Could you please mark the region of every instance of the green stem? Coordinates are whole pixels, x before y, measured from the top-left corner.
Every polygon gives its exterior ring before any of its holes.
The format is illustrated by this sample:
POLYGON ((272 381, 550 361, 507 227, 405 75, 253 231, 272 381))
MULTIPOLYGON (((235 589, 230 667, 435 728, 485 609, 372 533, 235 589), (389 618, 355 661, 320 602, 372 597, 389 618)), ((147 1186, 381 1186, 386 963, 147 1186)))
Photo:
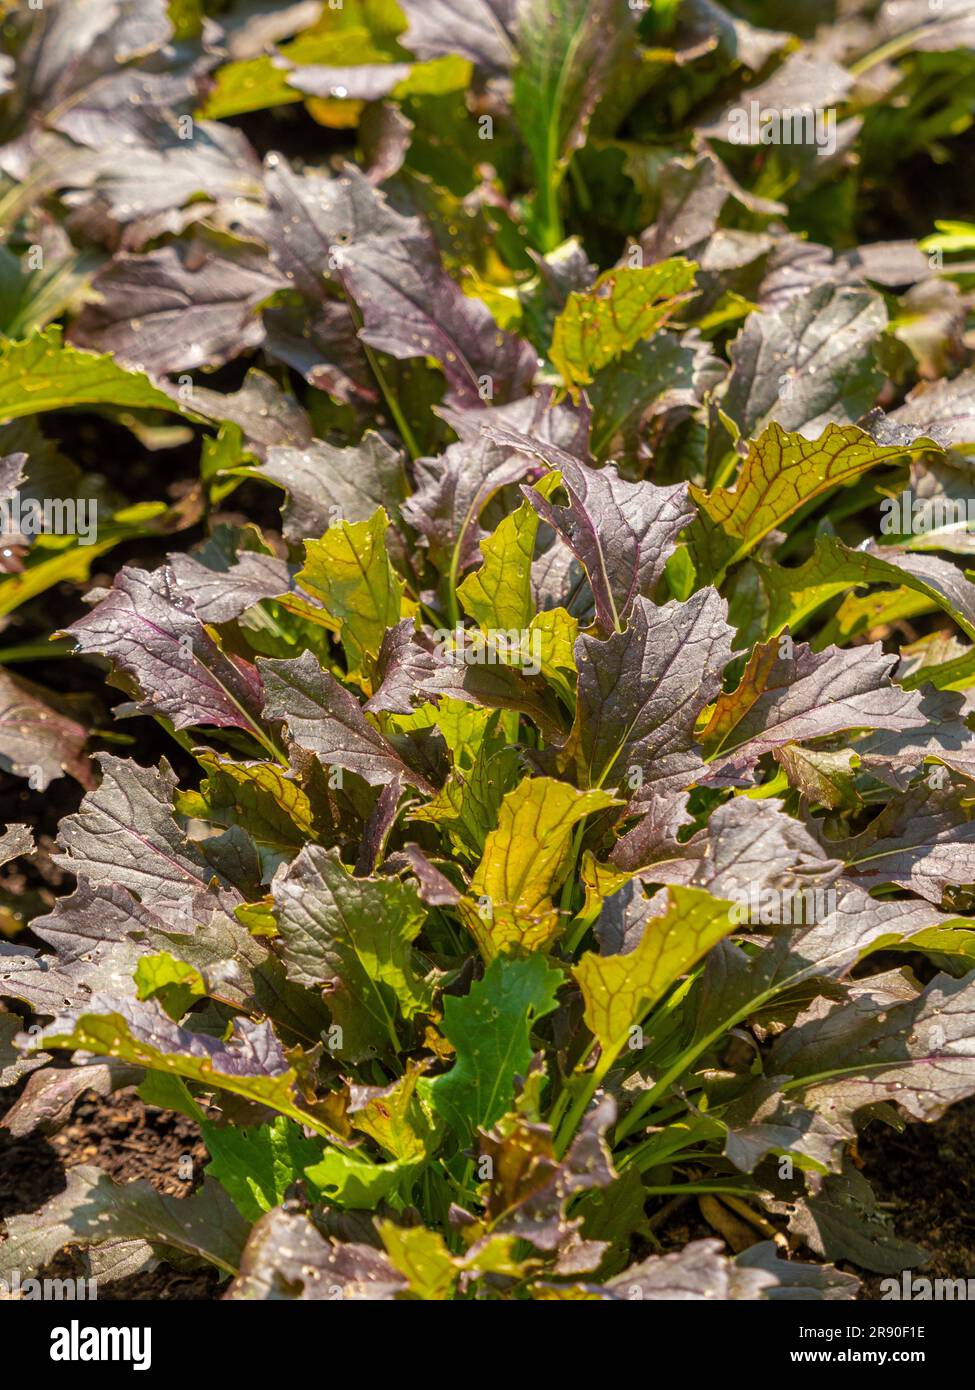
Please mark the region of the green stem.
POLYGON ((784 794, 790 789, 790 785, 784 772, 779 768, 774 776, 767 782, 755 788, 747 790, 743 794, 749 799, 763 799, 784 794))
POLYGON ((573 157, 569 164, 570 175, 577 198, 582 209, 586 212, 591 212, 593 205, 591 196, 583 175, 579 166, 577 158, 573 157))
POLYGON ((564 953, 568 956, 573 955, 588 931, 597 919, 599 914, 599 908, 592 912, 579 914, 575 919, 573 927, 566 935, 563 942, 564 953))
MULTIPOLYGON (((414 460, 420 456, 420 451, 411 429, 388 383, 381 365, 373 349, 360 338, 365 356, 410 456, 414 460)), ((350 294, 346 293, 349 311, 358 332, 362 331, 363 321, 357 305, 350 294)))
POLYGON ((272 759, 285 769, 290 769, 290 764, 288 757, 271 736, 266 734, 256 723, 251 723, 251 731, 257 742, 271 755, 272 759))
POLYGON ((585 829, 585 818, 576 825, 571 845, 569 865, 565 881, 562 888, 560 899, 560 912, 567 914, 570 910, 572 893, 575 883, 575 871, 585 829))
POLYGON ((713 1128, 698 1118, 691 1116, 681 1123, 668 1125, 655 1132, 642 1142, 618 1156, 618 1167, 621 1172, 630 1165, 635 1165, 642 1172, 664 1163, 691 1162, 694 1158, 693 1149, 709 1137, 713 1137, 713 1128))
POLYGON ((503 710, 499 722, 499 727, 509 745, 517 745, 519 741, 520 715, 517 710, 503 710))
POLYGON ((889 1069, 897 1063, 889 1060, 872 1063, 860 1063, 846 1067, 837 1068, 822 1072, 799 1077, 794 1077, 782 1083, 781 1088, 784 1093, 799 1088, 804 1088, 823 1083, 839 1077, 855 1075, 859 1076, 872 1071, 889 1069))
POLYGON ((751 1001, 728 1020, 724 1021, 704 1037, 684 1050, 649 1091, 644 1093, 616 1129, 615 1139, 617 1143, 638 1128, 643 1118, 662 1094, 687 1071, 689 1067, 730 1029, 761 1007, 777 991, 771 990, 751 1001))
POLYGON ((611 1068, 623 1043, 603 1054, 596 1066, 588 1075, 584 1084, 580 1089, 559 1131, 555 1146, 557 1156, 561 1158, 567 1149, 592 1098, 611 1068))
POLYGON ((420 450, 412 431, 387 381, 382 368, 374 352, 367 344, 363 343, 365 354, 385 400, 411 458, 415 461, 420 455, 420 450))
POLYGON ((903 34, 898 35, 865 55, 850 66, 848 70, 851 76, 858 77, 879 63, 888 61, 910 50, 915 40, 923 33, 926 26, 922 25, 903 34))
MULTIPOLYGON (((596 1090, 617 1060, 629 1038, 629 1031, 620 1040, 604 1051, 596 1067, 578 1096, 560 1131, 561 1147, 556 1143, 556 1150, 561 1156, 575 1132, 588 1104, 596 1090)), ((674 1009, 683 998, 693 981, 693 975, 676 989, 664 1007, 655 1017, 663 1017, 674 1009)), ((614 1145, 630 1131, 626 1126, 619 1126, 615 1132, 614 1145)), ((595 1045, 595 1039, 579 1065, 584 1066, 595 1045)), ((642 1011, 639 1021, 641 1025, 646 1021, 649 1010, 646 1006, 642 1011)))
POLYGON ((453 548, 447 578, 447 613, 448 623, 451 628, 456 627, 460 620, 460 613, 457 593, 460 558, 460 547, 464 532, 463 527, 453 548))
POLYGON ((723 1185, 719 1183, 687 1183, 642 1187, 642 1195, 647 1196, 712 1194, 732 1194, 747 1197, 755 1197, 755 1190, 751 1188, 745 1188, 735 1185, 723 1185))
POLYGON ((558 142, 557 122, 550 118, 546 133, 545 167, 541 175, 536 206, 540 245, 544 255, 554 251, 561 243, 563 237, 559 204, 559 190, 561 181, 558 169, 558 142))
MULTIPOLYGON (((548 1119, 549 1125, 553 1131, 557 1133, 571 1098, 572 1091, 567 1083, 562 1089, 553 1106, 548 1119)), ((585 1067, 597 1046, 596 1038, 593 1038, 576 1067, 576 1072, 585 1067)))
POLYGON ((9 647, 0 652, 0 665, 34 661, 42 661, 52 658, 71 656, 75 654, 75 642, 71 639, 62 639, 50 642, 44 641, 29 642, 9 647))
POLYGON ((713 492, 727 486, 741 461, 741 457, 731 445, 729 451, 722 462, 710 484, 709 490, 713 492))

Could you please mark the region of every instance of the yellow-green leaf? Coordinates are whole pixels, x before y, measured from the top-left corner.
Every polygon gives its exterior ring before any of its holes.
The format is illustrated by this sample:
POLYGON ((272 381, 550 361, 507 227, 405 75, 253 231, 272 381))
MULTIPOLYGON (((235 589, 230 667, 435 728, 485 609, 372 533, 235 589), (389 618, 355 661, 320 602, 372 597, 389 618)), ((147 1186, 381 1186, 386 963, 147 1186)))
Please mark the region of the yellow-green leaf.
POLYGON ((308 840, 316 838, 313 810, 307 794, 280 764, 268 762, 238 762, 209 750, 197 753, 197 760, 207 774, 199 792, 177 792, 176 808, 180 813, 226 827, 241 825, 262 849, 283 854, 301 849, 308 840))
POLYGON ((773 421, 750 445, 735 486, 708 492, 693 484, 689 490, 701 513, 688 535, 701 578, 710 577, 718 584, 728 568, 748 555, 761 540, 806 504, 835 487, 855 479, 869 469, 907 453, 938 447, 930 440, 918 440, 909 447, 879 445, 858 426, 829 424, 816 441, 795 433, 788 433, 773 421))
MULTIPOLYGON (((531 568, 539 521, 538 511, 526 502, 502 520, 493 533, 480 543, 482 566, 470 574, 458 588, 458 596, 468 614, 484 629, 524 632, 531 623, 536 611, 531 584, 531 568)), ((561 475, 553 470, 534 484, 534 491, 548 500, 561 484, 561 475)))
POLYGON ((152 383, 144 372, 126 370, 109 354, 91 353, 63 343, 61 327, 52 326, 22 341, 6 341, 0 349, 0 420, 12 420, 46 411, 81 405, 107 405, 152 408, 181 413, 178 402, 152 383))
POLYGON ((574 649, 579 632, 579 621, 565 609, 560 607, 545 610, 537 614, 530 623, 528 647, 533 659, 537 656, 542 674, 565 699, 569 705, 573 705, 576 668, 574 649))
POLYGON ((601 275, 590 290, 572 292, 555 323, 550 356, 567 387, 576 395, 579 388, 591 382, 598 371, 618 356, 654 334, 673 314, 693 285, 696 265, 682 258, 673 258, 650 267, 624 267, 608 271, 601 275))
POLYGON ((817 802, 831 809, 860 810, 863 802, 856 790, 854 758, 858 766, 859 759, 852 749, 829 751, 808 749, 793 742, 773 751, 773 756, 785 773, 790 785, 812 802, 817 802))
POLYGON ((202 976, 197 968, 173 957, 169 952, 164 951, 154 955, 142 957, 136 967, 134 978, 137 988, 137 996, 141 1001, 155 996, 173 1019, 180 1019, 196 1000, 206 995, 206 987, 202 976))
POLYGON ((537 1264, 538 1260, 518 1261, 515 1256, 518 1237, 496 1235, 479 1242, 466 1256, 453 1256, 440 1233, 420 1226, 401 1227, 385 1220, 376 1225, 391 1262, 407 1280, 413 1293, 422 1300, 441 1301, 448 1297, 458 1275, 463 1272, 482 1274, 491 1273, 518 1277, 537 1264))
POLYGON ((638 946, 628 953, 604 956, 588 951, 572 971, 583 993, 585 1021, 607 1056, 616 1054, 626 1041, 630 1031, 663 996, 671 985, 734 927, 730 903, 695 888, 673 887, 667 889, 668 906, 661 915, 649 918, 638 946))
POLYGON ((395 1160, 418 1162, 427 1156, 431 1149, 436 1126, 417 1092, 417 1083, 427 1063, 408 1060, 404 1075, 387 1087, 357 1087, 348 1114, 354 1128, 368 1135, 395 1160))
POLYGON ((236 1023, 240 1036, 225 1045, 207 1035, 191 1033, 174 1023, 161 1027, 166 1015, 153 1016, 139 1012, 152 1006, 119 1001, 117 1008, 105 1014, 81 1013, 63 1022, 56 1021, 44 1033, 38 1045, 84 1051, 114 1058, 233 1093, 286 1115, 334 1139, 332 1127, 300 1107, 296 1094, 297 1071, 285 1063, 275 1040, 273 1046, 280 1054, 272 1062, 265 1039, 271 1036, 270 1024, 236 1023))
POLYGON ((305 1178, 320 1197, 330 1204, 349 1210, 375 1210, 385 1201, 400 1209, 408 1199, 419 1166, 398 1161, 375 1163, 333 1148, 325 1152, 319 1161, 304 1170, 305 1178))
POLYGON ((538 512, 526 502, 500 522, 493 534, 481 542, 482 565, 468 576, 458 588, 458 595, 466 611, 482 628, 525 631, 536 613, 531 591, 531 566, 538 527, 538 512))
POLYGON ((371 662, 377 657, 384 636, 400 619, 404 584, 395 573, 386 548, 385 537, 388 521, 385 511, 380 507, 369 520, 356 523, 341 521, 329 529, 321 539, 306 542, 306 565, 297 578, 298 584, 322 599, 327 614, 337 625, 351 675, 357 677, 370 672, 371 662))
POLYGON ((499 713, 445 698, 438 707, 423 707, 430 712, 429 725, 438 729, 446 742, 453 766, 444 786, 435 796, 411 810, 410 819, 443 825, 456 852, 471 857, 482 855, 487 835, 496 824, 502 798, 517 776, 519 757, 518 748, 508 747, 499 713))
POLYGON ((318 66, 335 68, 392 62, 392 54, 380 47, 353 7, 326 5, 318 21, 275 52, 225 64, 217 70, 215 82, 199 114, 209 119, 222 119, 248 112, 306 100, 302 92, 288 82, 289 74, 299 67, 318 66))
POLYGON ((354 1061, 377 1053, 384 1045, 400 1050, 395 1021, 400 1013, 408 1019, 431 1007, 432 987, 418 971, 424 966, 412 947, 427 914, 414 886, 392 877, 354 877, 335 849, 310 844, 272 885, 282 958, 289 977, 301 985, 327 988, 327 1000, 332 1019, 343 1031, 333 1048, 334 1054, 354 1061))
POLYGON ((574 827, 592 813, 620 803, 602 789, 585 792, 551 777, 527 778, 505 796, 501 804, 497 826, 486 838, 483 857, 471 881, 471 896, 479 902, 479 919, 485 923, 485 933, 479 944, 496 950, 529 943, 501 939, 502 929, 507 939, 511 927, 522 925, 536 936, 531 945, 538 945, 537 932, 540 920, 546 924, 543 936, 552 937, 552 896, 571 867, 570 849, 574 827))
POLYGON ((421 1299, 436 1301, 446 1299, 459 1271, 454 1259, 439 1233, 422 1227, 401 1228, 388 1220, 378 1224, 378 1231, 392 1263, 408 1281, 412 1291, 421 1299))
POLYGON ((732 691, 720 693, 706 725, 700 734, 701 742, 711 749, 719 749, 767 688, 769 677, 780 658, 780 647, 778 641, 772 640, 767 643, 756 645, 749 657, 737 686, 732 691))

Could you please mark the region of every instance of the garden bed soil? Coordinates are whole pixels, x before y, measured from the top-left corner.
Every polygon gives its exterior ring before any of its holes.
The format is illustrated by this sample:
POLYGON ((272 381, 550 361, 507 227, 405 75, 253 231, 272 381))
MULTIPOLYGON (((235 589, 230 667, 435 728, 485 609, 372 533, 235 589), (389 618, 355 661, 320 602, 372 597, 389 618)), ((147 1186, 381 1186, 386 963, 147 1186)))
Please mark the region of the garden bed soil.
MULTIPOLYGON (((35 1210, 65 1187, 65 1170, 77 1164, 93 1164, 119 1182, 147 1179, 160 1191, 172 1196, 185 1196, 193 1189, 194 1181, 180 1176, 188 1167, 180 1161, 189 1155, 197 1181, 208 1156, 194 1124, 180 1115, 145 1106, 131 1089, 106 1098, 88 1095, 77 1105, 71 1122, 57 1133, 46 1137, 38 1133, 16 1139, 0 1128, 0 1219, 35 1210)), ((183 1271, 162 1263, 157 1269, 99 1286, 98 1300, 209 1299, 219 1297, 221 1277, 214 1269, 183 1271)), ((55 1271, 62 1276, 83 1272, 79 1256, 68 1253, 58 1258, 55 1271)))

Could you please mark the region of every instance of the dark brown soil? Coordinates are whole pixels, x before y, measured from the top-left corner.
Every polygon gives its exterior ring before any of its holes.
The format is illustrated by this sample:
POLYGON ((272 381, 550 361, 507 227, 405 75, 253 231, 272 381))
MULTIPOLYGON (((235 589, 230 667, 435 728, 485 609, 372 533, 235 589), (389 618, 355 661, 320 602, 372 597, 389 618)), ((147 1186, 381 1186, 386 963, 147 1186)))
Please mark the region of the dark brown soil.
MULTIPOLYGON (((975 1278, 975 1099, 955 1105, 937 1124, 914 1123, 900 1135, 881 1123, 868 1126, 858 1144, 864 1172, 891 1217, 898 1235, 926 1249, 932 1258, 922 1273, 929 1278, 975 1278)), ((879 1277, 868 1276, 864 1297, 879 1298, 879 1277)))
MULTIPOLYGON (((0 1128, 0 1218, 34 1210, 65 1188, 65 1169, 81 1163, 94 1164, 119 1182, 147 1179, 160 1191, 177 1196, 187 1196, 199 1179, 207 1155, 194 1124, 178 1115, 145 1106, 131 1089, 106 1098, 91 1096, 78 1103, 71 1124, 49 1138, 36 1134, 17 1140, 0 1128), (188 1155, 192 1160, 194 1177, 188 1180, 180 1177, 180 1160, 188 1155)), ((179 1271, 164 1263, 154 1270, 99 1287, 99 1300, 144 1299, 208 1299, 220 1296, 220 1278, 215 1270, 179 1271)), ((80 1259, 69 1254, 57 1260, 57 1274, 81 1273, 80 1259)))

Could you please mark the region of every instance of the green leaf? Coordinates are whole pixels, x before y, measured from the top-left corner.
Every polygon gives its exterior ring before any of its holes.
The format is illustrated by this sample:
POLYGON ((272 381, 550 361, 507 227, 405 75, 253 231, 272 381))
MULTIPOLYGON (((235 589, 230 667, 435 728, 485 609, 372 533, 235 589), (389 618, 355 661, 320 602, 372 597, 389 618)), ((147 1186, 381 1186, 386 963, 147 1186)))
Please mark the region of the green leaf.
POLYGON ((334 6, 326 5, 319 19, 302 33, 272 53, 225 64, 216 72, 216 80, 200 113, 204 118, 219 119, 306 100, 305 94, 287 81, 296 67, 350 67, 389 63, 394 55, 381 46, 382 38, 369 31, 360 4, 334 6))
MULTIPOLYGON (((903 676, 900 682, 905 689, 912 690, 929 683, 938 689, 967 690, 975 683, 975 646, 970 646, 958 652, 952 651, 946 659, 924 663, 903 676)), ((906 659, 906 649, 902 649, 902 658, 906 659)))
POLYGON ((966 635, 975 638, 975 587, 954 564, 936 557, 873 544, 867 549, 852 549, 833 537, 818 538, 812 557, 795 569, 755 562, 768 598, 770 634, 777 633, 798 614, 805 615, 828 599, 856 587, 878 584, 892 585, 920 596, 950 615, 966 635))
POLYGON ((392 1046, 395 1053, 401 1049, 395 1026, 398 1012, 409 1018, 431 1006, 431 990, 417 972, 412 945, 427 914, 413 886, 391 878, 354 878, 342 863, 337 850, 308 846, 272 887, 283 958, 290 979, 307 986, 328 986, 327 1002, 334 1021, 342 1028, 341 1043, 332 1049, 339 1056, 355 1061, 392 1046))
POLYGON ((420 1165, 397 1160, 383 1163, 375 1163, 334 1149, 328 1151, 314 1164, 305 1169, 305 1177, 321 1199, 345 1209, 375 1211, 385 1202, 401 1208, 409 1199, 420 1165))
POLYGON ((519 762, 518 749, 509 746, 500 711, 487 710, 445 698, 437 707, 428 706, 430 726, 436 728, 444 737, 452 763, 452 770, 443 787, 434 797, 411 810, 410 820, 443 825, 457 853, 466 856, 481 856, 488 833, 496 826, 502 799, 517 777, 519 762))
POLYGON ((199 1123, 205 1122, 206 1117, 204 1112, 194 1099, 186 1083, 179 1077, 160 1071, 148 1070, 137 1089, 140 1099, 147 1105, 177 1112, 199 1123))
POLYGON ((555 322, 550 357, 568 389, 577 397, 580 388, 591 382, 599 371, 615 359, 655 333, 668 321, 693 286, 696 266, 683 258, 673 258, 647 268, 625 267, 608 271, 599 276, 591 290, 571 293, 562 312, 555 322))
POLYGON ((380 507, 369 521, 350 523, 342 521, 329 529, 321 539, 306 542, 306 565, 297 577, 298 583, 322 599, 327 614, 335 623, 347 656, 350 676, 358 676, 369 670, 369 664, 377 658, 385 633, 399 621, 404 584, 394 572, 385 544, 388 517, 380 507))
POLYGON ((603 790, 583 791, 551 777, 526 778, 502 799, 497 826, 486 838, 483 856, 470 884, 471 895, 480 901, 480 911, 469 915, 469 923, 486 958, 513 949, 533 949, 548 943, 558 929, 558 918, 551 897, 574 866, 570 851, 575 827, 589 815, 621 803, 603 790))
POLYGON ((541 905, 559 885, 566 868, 566 855, 573 827, 590 814, 619 803, 609 794, 600 790, 585 792, 553 778, 540 777, 525 779, 503 799, 496 829, 488 836, 483 857, 472 882, 472 891, 486 896, 499 903, 517 904, 529 911, 541 905))
POLYGON ((460 1263, 452 1255, 440 1233, 423 1227, 400 1227, 386 1220, 377 1226, 391 1263, 408 1279, 410 1288, 420 1299, 427 1301, 440 1301, 447 1298, 459 1273, 460 1263))
POLYGON ((442 1030, 456 1049, 457 1058, 451 1071, 429 1083, 429 1095, 436 1110, 444 1116, 463 1145, 477 1128, 489 1128, 513 1105, 515 1077, 527 1075, 532 1057, 530 1034, 535 1020, 552 1011, 563 976, 542 957, 535 955, 520 960, 493 960, 482 980, 474 983, 465 998, 446 996, 442 1030))
POLYGON ((88 280, 98 264, 100 258, 89 252, 75 253, 59 257, 35 270, 27 270, 23 259, 15 255, 5 246, 0 251, 0 325, 6 338, 20 339, 45 326, 81 297, 88 280))
POLYGON ((178 42, 199 38, 203 21, 203 0, 169 0, 167 11, 174 30, 173 37, 178 42))
POLYGON ((176 792, 175 808, 181 815, 224 827, 241 826, 257 845, 268 880, 279 863, 295 856, 306 842, 317 838, 314 813, 306 792, 285 768, 270 762, 237 762, 206 749, 197 752, 197 760, 207 773, 198 792, 176 792))
MULTIPOLYGON (((578 621, 563 608, 546 609, 538 614, 532 588, 531 573, 539 522, 538 511, 526 502, 502 520, 492 534, 480 543, 483 564, 463 581, 457 592, 465 611, 485 630, 510 634, 517 634, 518 640, 512 644, 518 661, 536 667, 571 706, 573 700, 571 679, 575 672, 574 646, 579 628, 578 621)), ((553 471, 534 484, 534 492, 548 500, 561 483, 560 475, 553 471)))
POLYGON ((975 250, 975 224, 962 221, 936 220, 934 224, 938 230, 918 242, 919 248, 924 251, 940 250, 944 252, 969 251, 975 250))
POLYGON ((300 102, 305 99, 302 93, 287 83, 289 69, 276 66, 272 55, 263 55, 257 58, 222 65, 216 75, 216 83, 199 113, 202 118, 216 120, 282 105, 300 102))
POLYGON ((572 971, 583 995, 586 1023, 600 1044, 605 1057, 615 1057, 625 1044, 630 1032, 673 984, 735 926, 730 903, 696 888, 668 887, 666 911, 649 918, 637 947, 628 953, 604 956, 588 951, 572 971))
POLYGON ((27 557, 23 570, 0 577, 0 615, 7 614, 60 583, 82 583, 88 580, 94 561, 121 543, 161 533, 173 514, 164 502, 139 504, 119 510, 110 521, 98 521, 98 540, 89 545, 69 536, 42 535, 37 537, 27 557))
POLYGON ((624 0, 521 0, 518 11, 518 60, 513 79, 513 104, 516 117, 533 162, 538 193, 534 214, 537 238, 544 253, 554 250, 563 240, 556 198, 569 154, 582 143, 590 117, 632 35, 634 13, 624 0))
POLYGON ((810 803, 822 805, 830 809, 859 810, 863 805, 855 786, 855 769, 851 764, 856 755, 851 749, 833 751, 813 750, 792 742, 774 750, 772 754, 785 773, 790 785, 800 792, 810 803))
POLYGON ((59 1047, 107 1056, 227 1091, 285 1114, 329 1136, 332 1128, 300 1108, 295 1097, 296 1071, 286 1060, 269 1023, 253 1024, 246 1020, 236 1022, 234 1034, 228 1043, 177 1026, 154 1003, 136 1003, 123 1000, 102 1000, 96 995, 91 1007, 105 1006, 105 1013, 77 1011, 53 1022, 42 1036, 44 1047, 59 1047))
POLYGON ((283 1202, 288 1188, 301 1177, 305 1167, 321 1157, 321 1144, 305 1137, 297 1124, 284 1116, 279 1116, 269 1123, 253 1127, 221 1126, 208 1122, 201 1123, 201 1132, 210 1156, 205 1172, 221 1184, 243 1216, 251 1222, 283 1202))
POLYGON ((849 593, 833 616, 816 635, 815 646, 819 648, 830 643, 847 646, 857 637, 876 628, 935 612, 937 606, 933 600, 916 591, 901 587, 863 594, 856 592, 849 593))
POLYGON ((141 1000, 157 997, 172 1019, 180 1020, 195 1001, 205 996, 207 992, 203 977, 196 968, 174 958, 169 952, 164 951, 155 955, 145 956, 139 960, 133 977, 137 986, 137 997, 141 1000))
POLYGON ((492 1235, 480 1240, 463 1256, 453 1256, 439 1232, 419 1226, 400 1227, 384 1220, 376 1225, 391 1262, 407 1279, 412 1292, 424 1301, 440 1301, 449 1298, 458 1275, 464 1272, 502 1275, 511 1278, 522 1278, 535 1262, 531 1260, 519 1261, 514 1254, 520 1243, 516 1235, 492 1235))
POLYGON ((596 460, 626 454, 637 454, 646 425, 673 408, 696 404, 708 388, 721 380, 726 369, 721 360, 711 355, 705 344, 689 344, 674 332, 663 331, 619 356, 598 372, 586 392, 592 409, 591 452, 596 460))
POLYGON ((571 709, 574 704, 574 691, 576 672, 575 645, 579 632, 579 621, 564 608, 558 607, 539 612, 529 625, 529 649, 533 657, 537 651, 541 673, 559 693, 571 709))
POLYGON ((700 578, 709 577, 718 585, 729 567, 746 557, 764 538, 805 505, 840 485, 851 481, 873 467, 915 451, 939 447, 933 441, 921 438, 910 445, 878 445, 867 432, 855 426, 828 425, 817 441, 788 433, 773 422, 750 445, 735 486, 708 492, 693 484, 689 492, 702 513, 688 532, 700 578))
POLYGON ((536 613, 531 588, 531 567, 538 527, 538 512, 526 502, 502 520, 492 534, 481 542, 482 565, 464 580, 457 592, 466 612, 484 629, 524 632, 536 613))
POLYGON ((353 1093, 349 1106, 349 1117, 354 1127, 371 1138, 394 1159, 415 1162, 426 1158, 433 1147, 437 1127, 429 1113, 429 1108, 417 1091, 417 1085, 426 1064, 408 1061, 404 1075, 387 1087, 358 1087, 353 1093))
POLYGON ((109 354, 95 354, 63 344, 61 327, 53 326, 20 342, 6 341, 0 349, 0 420, 13 420, 45 411, 74 406, 105 405, 160 409, 180 414, 178 402, 152 383, 144 373, 126 370, 109 354))

